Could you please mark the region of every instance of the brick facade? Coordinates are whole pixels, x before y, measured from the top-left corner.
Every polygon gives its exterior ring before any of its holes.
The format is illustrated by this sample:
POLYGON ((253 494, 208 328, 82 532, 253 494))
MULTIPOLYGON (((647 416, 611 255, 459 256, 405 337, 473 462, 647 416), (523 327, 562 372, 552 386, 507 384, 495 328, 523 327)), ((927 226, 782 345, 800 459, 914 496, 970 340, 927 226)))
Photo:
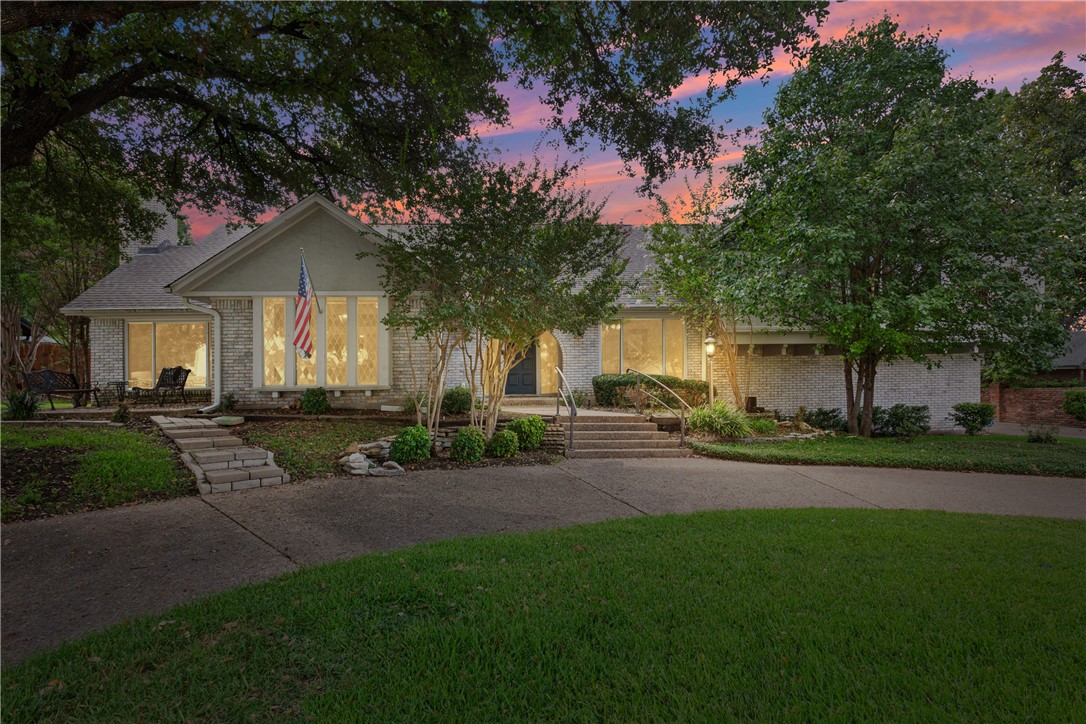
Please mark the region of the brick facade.
POLYGON ((102 385, 108 382, 125 380, 124 350, 125 338, 124 320, 119 318, 91 318, 89 328, 91 367, 91 379, 95 384, 102 385))
POLYGON ((1069 388, 1003 388, 997 383, 981 389, 981 401, 991 404, 996 408, 996 417, 997 421, 1021 424, 1043 424, 1076 427, 1086 427, 1086 422, 1078 420, 1064 412, 1062 408, 1065 395, 1069 388))

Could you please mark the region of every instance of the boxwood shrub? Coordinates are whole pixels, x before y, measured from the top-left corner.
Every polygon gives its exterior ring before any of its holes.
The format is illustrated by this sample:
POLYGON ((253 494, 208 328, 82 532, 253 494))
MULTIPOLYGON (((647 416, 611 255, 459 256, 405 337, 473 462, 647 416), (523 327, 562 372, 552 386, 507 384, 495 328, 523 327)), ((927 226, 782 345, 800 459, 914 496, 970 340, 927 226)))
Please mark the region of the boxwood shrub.
POLYGON ((326 390, 322 387, 307 389, 303 394, 300 401, 300 407, 303 413, 310 414, 325 414, 331 410, 331 406, 328 400, 326 390))
POLYGON ((424 461, 431 457, 431 439, 427 427, 420 425, 404 428, 393 442, 390 449, 390 458, 397 463, 412 463, 424 461))
POLYGON ((482 430, 475 426, 466 426, 459 430, 451 446, 450 455, 454 460, 464 463, 470 463, 480 461, 484 455, 486 443, 485 436, 482 430))
MULTIPOLYGON (((593 390, 597 404, 609 407, 618 407, 630 405, 624 395, 625 388, 637 388, 639 375, 631 374, 605 374, 594 377, 592 381, 593 390)), ((703 404, 708 396, 708 382, 665 375, 655 375, 654 377, 683 397, 685 401, 693 407, 703 404)), ((648 381, 642 380, 642 386, 669 405, 673 405, 676 401, 670 394, 648 381)))
POLYGON ((987 403, 959 403, 953 407, 953 411, 949 417, 969 435, 975 435, 994 421, 995 407, 987 403))
POLYGON ((444 394, 441 404, 441 412, 446 415, 453 415, 466 414, 471 410, 472 398, 470 390, 462 386, 457 386, 447 390, 444 394))
POLYGON ((546 423, 540 416, 532 415, 516 419, 506 425, 506 429, 512 431, 517 436, 519 449, 523 451, 533 450, 541 447, 546 429, 546 423))
POLYGON ((1086 390, 1072 390, 1065 393, 1063 404, 1063 410, 1068 414, 1080 421, 1086 421, 1086 390))
POLYGON ((504 458, 509 458, 515 456, 519 450, 519 444, 517 435, 512 431, 507 429, 496 432, 490 441, 488 448, 488 453, 491 457, 504 458))

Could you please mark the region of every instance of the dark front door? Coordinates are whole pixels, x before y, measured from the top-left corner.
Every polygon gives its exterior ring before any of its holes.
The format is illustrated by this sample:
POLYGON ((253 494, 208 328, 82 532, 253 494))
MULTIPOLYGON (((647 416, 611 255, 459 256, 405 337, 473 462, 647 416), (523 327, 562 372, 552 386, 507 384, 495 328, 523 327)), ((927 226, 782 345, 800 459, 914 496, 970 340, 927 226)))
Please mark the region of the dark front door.
POLYGON ((528 352, 526 357, 511 370, 507 379, 506 394, 536 394, 536 348, 534 344, 528 352))

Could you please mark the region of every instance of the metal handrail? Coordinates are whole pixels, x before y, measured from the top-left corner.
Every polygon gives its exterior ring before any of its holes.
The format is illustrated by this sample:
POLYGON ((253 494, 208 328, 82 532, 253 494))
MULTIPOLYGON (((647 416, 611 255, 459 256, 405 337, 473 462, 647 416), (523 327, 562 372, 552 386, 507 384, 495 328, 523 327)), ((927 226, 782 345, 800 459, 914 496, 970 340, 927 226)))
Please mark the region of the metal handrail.
POLYGON ((686 401, 673 390, 651 375, 632 368, 627 368, 626 373, 638 375, 638 385, 637 389, 638 395, 637 403, 638 415, 642 414, 643 407, 641 401, 642 392, 663 406, 675 415, 680 417, 680 447, 685 447, 685 414, 687 410, 692 411, 693 409, 686 401), (665 402, 648 391, 641 389, 641 377, 651 381, 668 392, 682 405, 678 412, 665 402))
POLYGON ((573 391, 559 366, 554 366, 561 380, 558 386, 558 393, 556 397, 556 422, 560 414, 560 400, 565 401, 569 410, 569 439, 567 450, 574 450, 573 437, 573 427, 574 419, 578 413, 576 403, 573 397, 573 391), (565 392, 563 392, 563 386, 568 392, 568 400, 565 392))

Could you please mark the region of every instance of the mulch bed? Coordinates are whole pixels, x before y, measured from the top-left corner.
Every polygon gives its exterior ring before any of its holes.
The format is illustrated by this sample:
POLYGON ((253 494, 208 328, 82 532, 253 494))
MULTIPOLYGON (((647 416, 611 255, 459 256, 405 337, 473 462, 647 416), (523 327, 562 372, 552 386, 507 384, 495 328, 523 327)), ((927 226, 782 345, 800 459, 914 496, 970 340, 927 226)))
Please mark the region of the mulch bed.
POLYGON ((58 447, 28 449, 8 446, 3 450, 3 474, 0 486, 5 503, 7 503, 3 523, 47 517, 59 514, 84 510, 84 505, 69 501, 69 493, 79 460, 87 451, 83 449, 58 447), (40 501, 17 502, 27 486, 33 484, 39 488, 40 501))
POLYGON ((434 458, 422 462, 402 465, 407 472, 427 470, 463 470, 494 467, 542 465, 551 465, 564 460, 562 456, 540 450, 529 451, 512 458, 485 458, 475 463, 460 463, 445 457, 434 458))

